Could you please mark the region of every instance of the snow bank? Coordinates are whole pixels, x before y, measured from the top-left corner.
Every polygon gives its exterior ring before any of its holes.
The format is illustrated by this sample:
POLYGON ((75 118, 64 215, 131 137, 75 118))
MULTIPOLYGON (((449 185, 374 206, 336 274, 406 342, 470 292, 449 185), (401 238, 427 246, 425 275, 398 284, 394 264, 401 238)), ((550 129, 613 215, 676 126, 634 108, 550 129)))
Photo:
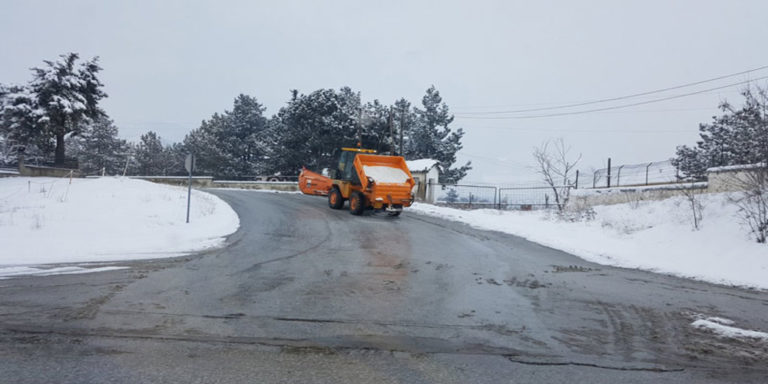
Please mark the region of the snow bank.
POLYGON ((115 266, 97 267, 91 268, 75 266, 63 267, 43 268, 23 266, 10 266, 8 267, 0 267, 0 279, 17 276, 45 276, 71 274, 77 274, 115 270, 126 269, 129 267, 115 266))
POLYGON ((694 328, 707 330, 721 337, 727 338, 744 339, 754 339, 768 342, 768 333, 758 331, 741 329, 733 326, 734 322, 732 320, 716 317, 709 317, 696 320, 691 324, 694 328))
POLYGON ((384 166, 370 166, 364 165, 363 170, 366 176, 372 178, 375 182, 384 183, 405 183, 409 178, 408 174, 402 170, 402 169, 384 166))
POLYGON ((592 262, 620 267, 637 268, 718 283, 768 289, 768 246, 759 244, 749 238, 737 215, 737 208, 728 203, 726 194, 701 195, 704 207, 702 228, 698 231, 692 230, 691 211, 684 198, 677 197, 659 201, 648 201, 594 207, 595 220, 570 222, 558 219, 554 213, 543 211, 530 212, 486 210, 466 211, 417 203, 412 206, 412 211, 467 223, 474 227, 510 233, 547 246, 565 251, 592 262))
POLYGON ((111 261, 175 256, 221 245, 225 236, 234 232, 239 226, 238 216, 225 202, 210 194, 193 190, 189 225, 185 223, 187 195, 186 188, 156 184, 146 181, 123 178, 75 179, 69 185, 69 179, 12 177, 0 179, 0 266, 9 274, 21 271, 7 266, 98 261, 111 261))

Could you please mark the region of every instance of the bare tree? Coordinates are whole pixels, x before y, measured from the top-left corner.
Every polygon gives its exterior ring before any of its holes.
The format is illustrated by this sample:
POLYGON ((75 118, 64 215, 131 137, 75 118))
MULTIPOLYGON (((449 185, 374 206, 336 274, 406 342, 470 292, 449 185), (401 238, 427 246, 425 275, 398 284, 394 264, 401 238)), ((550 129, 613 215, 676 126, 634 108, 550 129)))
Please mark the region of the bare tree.
POLYGON ((534 148, 533 156, 537 164, 537 171, 542 177, 545 183, 552 189, 558 210, 562 211, 569 199, 570 195, 570 189, 572 185, 572 178, 577 164, 581 158, 581 154, 578 155, 574 161, 569 159, 570 146, 566 146, 562 137, 555 140, 548 140, 538 147, 534 148))
POLYGON ((761 164, 750 169, 746 169, 733 176, 731 182, 735 188, 740 191, 730 196, 730 200, 737 205, 742 220, 749 228, 758 243, 766 243, 768 239, 768 164, 761 164))
POLYGON ((695 182, 691 182, 689 186, 682 185, 679 190, 686 199, 691 210, 692 216, 692 222, 694 230, 698 230, 700 229, 703 216, 703 205, 700 198, 701 190, 697 188, 695 182))

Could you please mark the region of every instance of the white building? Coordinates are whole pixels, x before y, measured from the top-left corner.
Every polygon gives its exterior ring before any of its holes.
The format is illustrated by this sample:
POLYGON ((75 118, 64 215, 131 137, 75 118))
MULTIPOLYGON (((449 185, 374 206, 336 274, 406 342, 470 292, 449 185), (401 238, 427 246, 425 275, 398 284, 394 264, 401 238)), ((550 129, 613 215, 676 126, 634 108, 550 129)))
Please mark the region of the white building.
POLYGON ((440 168, 439 167, 439 161, 432 159, 420 159, 416 160, 407 160, 406 163, 416 183, 413 191, 417 200, 424 201, 430 203, 434 203, 434 193, 433 189, 438 182, 440 168))

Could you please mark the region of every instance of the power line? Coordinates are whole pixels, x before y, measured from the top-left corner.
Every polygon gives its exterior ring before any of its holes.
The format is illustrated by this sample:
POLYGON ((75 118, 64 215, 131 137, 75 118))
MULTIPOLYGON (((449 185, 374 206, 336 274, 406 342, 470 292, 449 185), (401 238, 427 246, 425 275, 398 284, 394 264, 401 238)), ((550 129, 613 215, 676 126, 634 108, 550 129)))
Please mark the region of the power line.
POLYGON ((460 150, 459 155, 479 159, 496 163, 502 165, 508 166, 523 167, 527 167, 527 165, 521 164, 516 162, 483 156, 480 155, 470 154, 460 150))
POLYGON ((627 95, 616 97, 600 99, 582 102, 545 107, 500 111, 472 112, 467 112, 462 114, 472 114, 476 115, 495 114, 516 113, 533 112, 560 109, 589 105, 632 98, 670 91, 671 90, 680 89, 724 79, 762 70, 768 68, 768 66, 763 66, 757 68, 712 78, 695 82, 649 91, 627 95))
POLYGON ((697 133, 697 129, 615 129, 581 129, 559 128, 552 129, 550 128, 520 128, 500 127, 478 126, 464 128, 477 129, 503 130, 511 132, 534 133, 560 132, 569 133, 600 133, 613 134, 636 133, 688 133, 692 132, 697 133))
POLYGON ((755 79, 743 81, 722 86, 702 90, 688 93, 633 103, 578 111, 564 112, 548 114, 529 115, 519 116, 500 116, 496 117, 488 116, 457 116, 457 118, 466 119, 497 119, 501 120, 512 119, 526 119, 575 115, 612 110, 654 103, 691 96, 731 87, 745 84, 764 79, 768 79, 768 76, 764 76, 755 79))

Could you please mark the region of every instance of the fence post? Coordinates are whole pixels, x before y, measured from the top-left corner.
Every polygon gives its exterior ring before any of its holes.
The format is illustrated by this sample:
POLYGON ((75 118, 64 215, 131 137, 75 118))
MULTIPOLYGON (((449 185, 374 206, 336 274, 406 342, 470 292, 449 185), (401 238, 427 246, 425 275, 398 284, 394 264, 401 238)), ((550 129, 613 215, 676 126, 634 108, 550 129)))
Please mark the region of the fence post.
POLYGON ((624 166, 625 165, 621 165, 618 170, 617 175, 616 183, 616 187, 619 187, 620 185, 620 177, 621 171, 624 166))
POLYGON ((593 174, 593 189, 596 188, 597 173, 600 171, 596 170, 593 174))
POLYGON ((646 180, 645 185, 648 185, 649 183, 649 167, 654 163, 652 162, 646 166, 646 180))
POLYGON ((494 186, 494 207, 496 206, 497 202, 498 187, 494 186))
POLYGON ((611 186, 611 158, 608 158, 607 177, 607 188, 610 188, 611 186))
POLYGON ((573 189, 578 189, 579 174, 579 170, 576 170, 576 171, 575 188, 573 189))

